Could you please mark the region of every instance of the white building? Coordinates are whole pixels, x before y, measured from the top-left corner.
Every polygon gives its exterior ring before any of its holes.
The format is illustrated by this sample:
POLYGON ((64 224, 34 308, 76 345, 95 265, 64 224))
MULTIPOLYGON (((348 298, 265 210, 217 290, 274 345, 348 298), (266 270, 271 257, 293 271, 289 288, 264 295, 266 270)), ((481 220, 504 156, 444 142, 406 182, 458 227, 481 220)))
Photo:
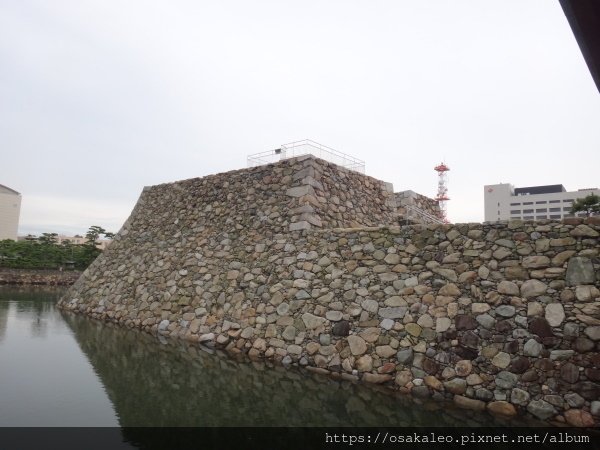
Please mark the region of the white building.
POLYGON ((485 221, 493 221, 517 219, 530 220, 552 219, 556 220, 572 216, 570 212, 572 204, 576 199, 585 197, 591 194, 600 195, 600 189, 581 189, 577 191, 566 191, 563 185, 553 185, 516 188, 509 184, 484 185, 484 195, 485 221))
MULTIPOLYGON (((63 242, 68 241, 74 245, 82 245, 87 242, 87 238, 83 236, 79 235, 69 236, 60 234, 62 235, 56 235, 57 243, 62 244, 63 242)), ((99 249, 104 250, 112 240, 110 239, 100 239, 96 241, 96 245, 99 249)))
POLYGON ((3 185, 0 185, 0 240, 10 239, 15 240, 17 239, 17 235, 21 203, 21 194, 18 192, 3 185))
MULTIPOLYGON (((62 234, 55 234, 56 244, 62 244, 68 242, 73 245, 82 245, 87 242, 87 238, 83 236, 79 235, 69 236, 62 234)), ((96 241, 96 245, 100 250, 105 250, 112 241, 112 239, 99 239, 96 241)), ((16 239, 19 241, 30 239, 36 239, 39 237, 35 235, 29 235, 25 236, 20 236, 16 239)))

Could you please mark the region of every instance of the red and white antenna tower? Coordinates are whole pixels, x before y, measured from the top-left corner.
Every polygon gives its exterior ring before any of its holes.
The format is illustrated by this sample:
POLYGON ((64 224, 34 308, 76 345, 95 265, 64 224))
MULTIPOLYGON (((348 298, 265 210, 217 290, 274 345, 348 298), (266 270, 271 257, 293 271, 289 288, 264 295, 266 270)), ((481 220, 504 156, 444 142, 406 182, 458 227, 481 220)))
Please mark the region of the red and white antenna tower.
POLYGON ((438 173, 438 188, 437 195, 435 199, 439 202, 440 212, 441 219, 446 223, 450 223, 447 218, 446 201, 450 200, 447 194, 448 193, 447 180, 447 173, 450 169, 446 164, 442 162, 433 169, 438 173))

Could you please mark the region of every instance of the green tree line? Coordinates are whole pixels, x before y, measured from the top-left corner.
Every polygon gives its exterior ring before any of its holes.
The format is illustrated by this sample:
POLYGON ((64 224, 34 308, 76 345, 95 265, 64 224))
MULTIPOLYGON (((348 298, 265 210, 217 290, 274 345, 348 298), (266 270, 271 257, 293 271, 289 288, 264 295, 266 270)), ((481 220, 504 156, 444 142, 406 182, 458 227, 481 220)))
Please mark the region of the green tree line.
POLYGON ((74 244, 67 240, 58 243, 58 235, 54 233, 44 233, 38 237, 29 235, 26 239, 21 241, 5 240, 0 240, 0 267, 23 269, 70 269, 83 270, 88 267, 101 252, 97 245, 98 239, 102 236, 109 239, 115 235, 98 226, 91 226, 86 234, 86 240, 84 244, 74 244))
POLYGON ((600 196, 594 194, 590 194, 583 198, 576 199, 572 206, 571 211, 572 213, 581 212, 585 213, 586 216, 590 216, 600 214, 600 196))

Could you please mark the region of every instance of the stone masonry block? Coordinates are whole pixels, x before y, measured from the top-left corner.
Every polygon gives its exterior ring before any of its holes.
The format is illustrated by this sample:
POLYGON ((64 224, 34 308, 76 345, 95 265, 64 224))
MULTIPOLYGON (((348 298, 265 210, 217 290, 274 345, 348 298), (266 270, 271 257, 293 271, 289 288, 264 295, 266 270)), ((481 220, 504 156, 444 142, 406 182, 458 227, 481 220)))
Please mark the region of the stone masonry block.
POLYGON ((289 231, 291 231, 306 230, 311 229, 311 224, 307 221, 298 221, 300 222, 291 223, 289 226, 289 231))
POLYGON ((293 197, 301 197, 307 195, 315 195, 315 192, 313 187, 309 185, 301 185, 303 186, 299 186, 290 188, 286 191, 286 195, 293 197))

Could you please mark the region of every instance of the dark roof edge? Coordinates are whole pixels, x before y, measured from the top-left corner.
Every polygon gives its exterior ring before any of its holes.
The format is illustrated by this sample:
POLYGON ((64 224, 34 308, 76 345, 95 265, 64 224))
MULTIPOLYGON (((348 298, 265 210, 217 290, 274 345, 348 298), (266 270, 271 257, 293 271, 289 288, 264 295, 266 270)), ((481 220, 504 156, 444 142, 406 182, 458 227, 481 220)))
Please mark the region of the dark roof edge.
POLYGON ((597 88, 600 93, 600 34, 598 31, 600 28, 600 3, 595 0, 559 0, 564 13, 568 21, 579 46, 597 88))
POLYGON ((545 194, 554 193, 567 192, 566 188, 561 184, 556 184, 554 185, 549 185, 531 186, 515 188, 514 191, 515 195, 520 193, 535 194, 545 194))

